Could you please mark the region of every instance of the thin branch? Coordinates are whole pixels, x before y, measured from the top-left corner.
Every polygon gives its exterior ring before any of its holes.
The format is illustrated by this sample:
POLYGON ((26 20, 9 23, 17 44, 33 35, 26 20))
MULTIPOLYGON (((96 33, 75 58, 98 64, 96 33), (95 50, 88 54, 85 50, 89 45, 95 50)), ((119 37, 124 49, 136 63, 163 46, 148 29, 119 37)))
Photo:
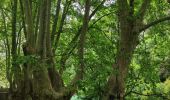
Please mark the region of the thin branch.
POLYGON ((166 16, 168 17, 161 18, 152 22, 150 22, 150 23, 145 25, 140 29, 139 30, 137 33, 139 33, 146 30, 147 29, 153 26, 165 21, 170 20, 170 16, 166 16))
POLYGON ((90 15, 89 18, 89 20, 93 17, 100 8, 104 3, 106 0, 103 0, 96 8, 90 15))
POLYGON ((99 21, 103 18, 112 14, 113 14, 113 12, 109 12, 111 13, 108 13, 98 18, 97 20, 92 23, 88 29, 92 27, 99 21))
MULTIPOLYGON (((77 40, 80 35, 81 29, 82 31, 82 25, 78 30, 77 32, 71 41, 68 46, 68 48, 66 48, 66 49, 62 55, 62 57, 60 61, 61 65, 61 67, 62 65, 64 69, 62 69, 58 72, 62 73, 62 71, 66 68, 64 66, 66 65, 64 64, 69 57, 72 52, 73 52, 77 45, 77 40)), ((103 4, 105 0, 103 0, 96 8, 89 16, 89 21, 90 21, 92 17, 96 14, 96 12, 100 10, 100 8, 103 4)), ((103 18, 105 16, 103 16, 100 18, 91 25, 93 25, 103 18)), ((106 15, 107 17, 107 14, 106 15)))
POLYGON ((72 0, 66 2, 66 6, 64 8, 61 20, 58 32, 57 31, 56 41, 55 39, 54 43, 55 41, 54 48, 55 46, 54 51, 56 50, 58 46, 57 47, 60 37, 61 33, 63 32, 63 28, 66 17, 67 14, 72 0))
POLYGON ((130 0, 130 5, 129 3, 130 7, 130 15, 133 16, 134 12, 134 0, 130 0))
POLYGON ((91 27, 89 28, 93 28, 97 30, 97 31, 102 33, 106 39, 108 39, 112 44, 112 41, 106 33, 107 32, 101 29, 102 28, 95 27, 91 27))
POLYGON ((4 13, 4 11, 2 8, 2 14, 1 12, 2 15, 4 27, 5 35, 5 40, 4 40, 6 51, 6 77, 9 82, 10 86, 11 86, 12 81, 10 73, 10 67, 11 63, 10 58, 11 57, 10 50, 11 52, 10 48, 9 39, 7 33, 7 28, 6 21, 4 13))
POLYGON ((56 12, 54 13, 56 13, 54 17, 54 21, 52 22, 54 22, 52 28, 52 33, 51 37, 52 45, 54 41, 55 32, 56 34, 56 29, 59 17, 60 9, 61 0, 58 0, 57 3, 56 8, 56 12))
POLYGON ((83 20, 83 24, 82 29, 80 33, 81 33, 80 36, 78 44, 78 48, 79 62, 79 67, 77 71, 76 70, 76 74, 75 76, 71 82, 72 85, 75 86, 76 86, 76 85, 78 81, 83 79, 85 66, 84 61, 84 50, 86 34, 88 30, 89 16, 90 9, 91 5, 90 6, 91 0, 86 0, 85 8, 85 12, 83 20))
POLYGON ((21 14, 23 24, 23 28, 25 39, 28 40, 27 37, 26 25, 25 21, 24 17, 25 19, 24 14, 24 9, 22 0, 19 0, 20 5, 20 9, 22 16, 21 14))
POLYGON ((11 50, 13 61, 17 60, 16 59, 17 53, 17 40, 16 42, 17 35, 17 31, 16 33, 17 29, 16 24, 17 18, 17 14, 16 16, 17 10, 17 4, 18 4, 17 0, 14 0, 13 10, 12 15, 12 50, 11 50))
MULTIPOLYGON (((60 64, 62 67, 59 72, 60 72, 61 76, 62 74, 65 69, 65 63, 66 61, 72 53, 77 46, 77 40, 80 35, 80 32, 82 27, 80 27, 78 31, 68 46, 69 46, 62 55, 60 62, 60 64)), ((93 28, 94 25, 102 19, 107 16, 111 15, 113 12, 111 12, 109 13, 104 15, 100 17, 95 21, 88 27, 88 30, 92 28, 93 28)))

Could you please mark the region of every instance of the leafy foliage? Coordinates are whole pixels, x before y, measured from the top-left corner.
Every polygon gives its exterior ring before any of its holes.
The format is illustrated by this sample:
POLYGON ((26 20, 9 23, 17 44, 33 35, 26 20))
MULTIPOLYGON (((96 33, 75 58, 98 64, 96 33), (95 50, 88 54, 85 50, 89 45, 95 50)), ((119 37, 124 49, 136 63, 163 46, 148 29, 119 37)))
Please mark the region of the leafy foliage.
MULTIPOLYGON (((117 5, 116 1, 112 0, 107 0, 101 7, 98 12, 94 15, 90 21, 88 29, 88 33, 86 34, 85 51, 84 57, 85 65, 84 77, 82 81, 78 81, 78 90, 75 95, 79 98, 83 100, 99 100, 102 96, 107 82, 110 74, 113 70, 112 68, 115 63, 116 59, 116 54, 118 47, 118 43, 120 40, 119 34, 120 34, 119 26, 119 22, 117 9, 117 5)), ((163 83, 160 82, 159 77, 159 72, 161 64, 165 59, 170 57, 170 30, 169 21, 166 21, 155 26, 141 33, 139 37, 139 44, 133 54, 133 58, 131 64, 129 68, 128 76, 126 80, 126 99, 131 100, 141 99, 156 100, 162 100, 166 98, 170 99, 170 80, 168 79, 163 83)), ((55 56, 56 68, 58 70, 62 69, 61 60, 64 51, 66 51, 75 35, 78 33, 82 25, 84 9, 85 0, 74 0, 69 7, 58 44, 56 45, 57 49, 54 55, 55 56)), ((1 0, 0 5, 0 15, 5 17, 0 17, 0 86, 4 86, 8 87, 7 75, 8 67, 12 68, 11 67, 11 58, 10 51, 12 42, 11 41, 11 31, 12 11, 10 3, 10 0, 1 0)), ((39 57, 35 56, 23 56, 22 45, 25 41, 24 28, 24 22, 22 18, 23 16, 20 7, 18 7, 17 18, 17 30, 18 34, 17 41, 17 46, 18 50, 17 52, 19 55, 15 63, 19 64, 30 63, 36 63, 39 57)), ((78 69, 78 53, 77 41, 74 41, 75 47, 71 47, 68 49, 73 51, 67 53, 69 56, 65 63, 66 67, 62 75, 62 77, 66 86, 70 83, 75 74, 78 69)), ((166 16, 170 13, 169 10, 169 6, 170 6, 167 2, 159 0, 152 0, 151 6, 148 10, 147 14, 144 19, 144 24, 151 22, 159 18, 166 16)), ((57 27, 56 26, 58 32, 60 27, 64 6, 67 0, 62 0, 61 7, 61 11, 59 14, 59 19, 57 27)), ((55 14, 56 0, 54 0, 52 4, 51 13, 52 16, 50 26, 52 26, 55 14)), ((38 12, 36 11, 39 6, 39 0, 34 0, 32 7, 34 12, 33 14, 35 17, 38 12)), ((134 13, 137 14, 143 0, 135 0, 135 4, 134 13)), ((102 0, 92 0, 91 12, 100 4, 102 0)), ((36 17, 35 19, 34 24, 36 21, 36 17)))

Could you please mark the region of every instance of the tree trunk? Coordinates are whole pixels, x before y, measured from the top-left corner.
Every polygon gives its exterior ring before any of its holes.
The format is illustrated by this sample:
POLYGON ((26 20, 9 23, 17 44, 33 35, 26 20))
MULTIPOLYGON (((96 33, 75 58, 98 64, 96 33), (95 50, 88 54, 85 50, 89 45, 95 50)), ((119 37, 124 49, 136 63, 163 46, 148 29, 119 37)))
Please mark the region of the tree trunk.
POLYGON ((150 0, 144 0, 142 5, 140 9, 139 10, 138 14, 135 15, 134 12, 134 0, 130 0, 128 4, 128 1, 126 0, 117 0, 118 6, 119 15, 118 16, 120 25, 119 30, 120 28, 120 32, 119 37, 120 37, 118 51, 117 49, 116 64, 114 64, 113 69, 114 70, 111 76, 110 76, 107 84, 105 93, 103 97, 103 100, 113 100, 117 99, 119 100, 123 100, 125 95, 125 83, 126 77, 128 73, 128 68, 131 62, 132 56, 135 49, 138 44, 138 38, 140 31, 139 31, 143 26, 142 21, 143 23, 143 18, 145 14, 147 6, 150 2, 150 0), (138 17, 136 17, 140 15, 142 16, 138 17))

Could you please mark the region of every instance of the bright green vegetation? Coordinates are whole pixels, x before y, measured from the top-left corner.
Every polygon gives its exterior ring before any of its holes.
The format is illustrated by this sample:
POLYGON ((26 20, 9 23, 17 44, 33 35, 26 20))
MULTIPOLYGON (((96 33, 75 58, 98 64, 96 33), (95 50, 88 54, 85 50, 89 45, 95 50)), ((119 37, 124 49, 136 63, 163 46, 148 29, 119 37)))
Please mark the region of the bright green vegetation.
POLYGON ((170 5, 169 0, 97 0, 1 0, 0 3, 0 81, 0 87, 6 88, 10 88, 11 95, 20 95, 18 99, 14 96, 13 100, 23 100, 24 97, 27 100, 38 98, 35 100, 71 100, 94 100, 115 100, 115 98, 122 100, 125 98, 128 100, 163 100, 170 99, 170 61, 167 59, 170 59, 170 5), (164 82, 160 82, 160 73, 165 80, 164 82), (166 68, 163 72, 161 68, 166 68))

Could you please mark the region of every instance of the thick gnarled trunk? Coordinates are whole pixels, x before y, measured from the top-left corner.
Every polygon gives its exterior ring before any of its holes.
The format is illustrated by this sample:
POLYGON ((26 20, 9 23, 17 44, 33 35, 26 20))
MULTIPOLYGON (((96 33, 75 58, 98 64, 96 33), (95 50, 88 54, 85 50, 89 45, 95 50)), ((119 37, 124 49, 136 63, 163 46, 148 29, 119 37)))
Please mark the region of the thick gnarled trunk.
MULTIPOLYGON (((23 51, 25 58, 29 57, 31 61, 25 62, 22 66, 21 71, 22 75, 20 80, 21 82, 17 84, 16 88, 20 89, 12 92, 13 95, 16 91, 16 95, 12 96, 12 100, 70 100, 71 97, 75 92, 77 88, 77 81, 83 79, 81 78, 76 78, 79 73, 75 76, 76 80, 72 80, 76 82, 72 82, 68 87, 65 87, 60 75, 55 68, 55 63, 52 48, 50 29, 50 18, 51 0, 42 0, 40 4, 39 11, 39 19, 38 23, 39 28, 37 30, 36 36, 33 30, 34 23, 32 21, 32 1, 28 0, 21 0, 21 6, 23 5, 24 18, 26 26, 25 24, 25 31, 26 43, 23 44, 23 51), (74 90, 69 88, 73 86, 74 90)), ((82 37, 79 41, 84 40, 80 43, 84 44, 85 33, 87 32, 88 25, 88 21, 90 9, 90 0, 87 0, 85 8, 85 13, 83 23, 83 27, 81 30, 82 37)), ((84 70, 82 67, 80 67, 81 71, 84 70)), ((83 50, 84 46, 83 47, 82 45, 81 50, 83 50)), ((82 58, 83 56, 83 51, 81 54, 82 58)), ((15 74, 17 75, 17 71, 15 74)), ((71 3, 71 1, 68 2, 71 3)))

